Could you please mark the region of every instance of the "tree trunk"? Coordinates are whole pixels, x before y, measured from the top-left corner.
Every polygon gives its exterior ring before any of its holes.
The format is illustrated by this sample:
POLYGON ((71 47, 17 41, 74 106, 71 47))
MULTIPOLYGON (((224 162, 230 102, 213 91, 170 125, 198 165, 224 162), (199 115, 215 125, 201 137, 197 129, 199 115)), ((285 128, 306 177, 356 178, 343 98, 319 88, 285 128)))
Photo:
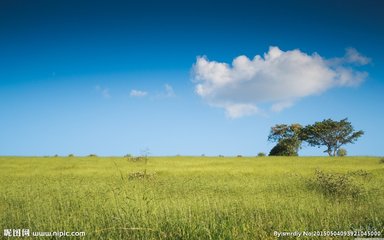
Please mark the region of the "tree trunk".
POLYGON ((329 156, 332 156, 332 152, 330 148, 328 146, 327 152, 329 156))

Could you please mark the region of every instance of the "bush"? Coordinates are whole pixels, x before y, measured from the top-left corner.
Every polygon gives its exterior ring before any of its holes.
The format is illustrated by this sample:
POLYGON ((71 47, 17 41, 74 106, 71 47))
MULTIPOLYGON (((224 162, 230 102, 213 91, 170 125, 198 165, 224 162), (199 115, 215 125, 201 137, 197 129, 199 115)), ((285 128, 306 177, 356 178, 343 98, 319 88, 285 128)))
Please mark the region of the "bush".
POLYGON ((361 187, 356 185, 352 180, 348 174, 326 173, 317 169, 315 173, 315 178, 311 185, 317 190, 326 196, 337 198, 343 198, 343 197, 355 199, 359 197, 363 194, 361 187))
POLYGON ((97 157, 97 155, 95 154, 89 154, 88 157, 97 157))
POLYGON ((296 150, 291 146, 287 144, 280 142, 277 145, 272 148, 269 154, 269 156, 298 156, 298 154, 296 150))
POLYGON ((259 152, 257 156, 259 157, 263 157, 267 155, 263 152, 259 152))
POLYGON ((132 156, 127 158, 129 159, 127 160, 135 162, 143 161, 147 160, 147 157, 142 156, 134 157, 132 156))
POLYGON ((134 172, 129 174, 128 177, 129 180, 133 180, 137 179, 139 180, 148 179, 152 179, 154 178, 156 173, 148 173, 145 171, 141 171, 137 172, 134 172))
POLYGON ((74 157, 74 154, 69 154, 68 157, 74 157))
POLYGON ((336 156, 343 157, 347 155, 347 150, 343 148, 340 148, 338 149, 336 154, 338 155, 336 156))
POLYGON ((223 155, 219 155, 218 157, 223 158, 224 156, 223 155))
POLYGON ((123 156, 126 158, 131 158, 133 156, 131 154, 127 154, 123 156))
POLYGON ((384 158, 381 158, 379 161, 380 164, 384 164, 384 158))
POLYGON ((238 158, 241 158, 243 156, 241 155, 237 155, 238 158))
POLYGON ((362 177, 364 179, 370 179, 372 176, 372 174, 365 170, 360 170, 362 169, 354 171, 350 171, 347 173, 349 176, 356 177, 362 177))

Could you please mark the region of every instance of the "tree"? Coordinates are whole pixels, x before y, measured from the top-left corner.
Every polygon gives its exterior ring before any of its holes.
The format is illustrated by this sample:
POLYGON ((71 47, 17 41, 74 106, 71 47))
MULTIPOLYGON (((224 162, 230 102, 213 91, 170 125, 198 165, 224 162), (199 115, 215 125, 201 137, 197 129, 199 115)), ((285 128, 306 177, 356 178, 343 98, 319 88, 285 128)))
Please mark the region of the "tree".
POLYGON ((274 148, 270 151, 269 156, 298 156, 298 151, 301 145, 302 141, 299 136, 302 128, 300 124, 295 123, 290 125, 284 124, 278 124, 271 128, 270 133, 268 137, 268 141, 277 142, 274 148))
POLYGON ((339 121, 335 121, 331 119, 326 119, 321 122, 316 122, 312 125, 307 125, 300 133, 300 139, 306 141, 309 145, 318 147, 322 146, 326 146, 328 148, 323 152, 327 152, 329 156, 336 156, 337 150, 342 146, 349 143, 354 143, 360 137, 365 133, 362 131, 355 131, 351 123, 346 118, 339 121))
POLYGON ((269 156, 298 156, 298 147, 295 146, 297 146, 294 142, 293 144, 291 139, 281 139, 271 150, 269 154, 269 156))
POLYGON ((336 153, 338 157, 343 157, 347 155, 347 150, 343 148, 339 148, 337 151, 337 153, 336 153))
POLYGON ((263 152, 260 152, 256 155, 259 157, 264 157, 267 155, 263 152))

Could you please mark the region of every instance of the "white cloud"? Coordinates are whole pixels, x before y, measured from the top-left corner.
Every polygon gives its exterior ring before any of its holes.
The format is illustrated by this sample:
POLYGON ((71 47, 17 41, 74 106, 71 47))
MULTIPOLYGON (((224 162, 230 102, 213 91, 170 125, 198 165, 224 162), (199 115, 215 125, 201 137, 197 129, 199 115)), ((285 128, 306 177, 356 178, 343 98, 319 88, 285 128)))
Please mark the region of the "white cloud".
POLYGON ((130 96, 133 97, 144 97, 148 95, 148 93, 144 91, 132 89, 130 92, 130 96))
POLYGON ((236 118, 249 115, 252 115, 259 112, 258 108, 255 106, 251 104, 228 104, 226 107, 225 105, 226 115, 231 118, 236 118))
POLYGON ((352 48, 347 48, 346 51, 345 58, 348 63, 354 63, 358 65, 365 65, 371 62, 371 59, 367 57, 360 54, 356 49, 352 48))
MULTIPOLYGON (((151 98, 159 99, 172 97, 176 96, 176 95, 173 88, 170 84, 164 84, 164 89, 159 93, 155 95, 152 95, 151 98)), ((133 97, 143 97, 150 96, 150 94, 148 92, 140 90, 134 89, 133 88, 130 92, 130 96, 133 97)))
POLYGON ((271 107, 271 111, 275 112, 279 112, 286 108, 292 107, 291 106, 295 103, 288 101, 281 101, 283 102, 278 102, 273 104, 271 107))
POLYGON ((174 90, 172 86, 168 84, 166 84, 164 85, 165 91, 165 96, 170 97, 176 96, 175 95, 175 94, 174 90))
POLYGON ((98 85, 96 87, 95 85, 95 90, 101 94, 103 98, 109 98, 111 97, 110 92, 108 88, 102 87, 98 85))
POLYGON ((240 56, 234 59, 231 65, 214 61, 210 61, 205 57, 198 57, 193 67, 194 80, 196 84, 195 89, 196 93, 212 106, 224 108, 229 117, 236 118, 257 113, 265 112, 258 108, 258 104, 271 104, 270 111, 276 112, 292 106, 294 102, 307 96, 320 94, 335 87, 357 86, 367 77, 367 73, 354 70, 350 66, 351 64, 360 65, 366 65, 370 60, 351 48, 346 50, 346 54, 343 58, 331 59, 325 59, 316 53, 309 55, 297 49, 289 51, 283 51, 276 47, 270 47, 268 52, 262 56, 256 55, 252 60, 245 56, 240 56))

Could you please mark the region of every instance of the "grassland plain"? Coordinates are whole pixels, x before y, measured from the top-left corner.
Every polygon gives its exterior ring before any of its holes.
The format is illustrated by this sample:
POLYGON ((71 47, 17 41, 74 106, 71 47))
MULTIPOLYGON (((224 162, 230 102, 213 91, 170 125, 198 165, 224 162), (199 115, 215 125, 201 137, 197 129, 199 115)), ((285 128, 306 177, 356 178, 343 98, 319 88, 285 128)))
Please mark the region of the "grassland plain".
MULTIPOLYGON (((324 231, 377 230, 384 234, 384 165, 376 157, 243 157, 239 158, 191 157, 151 157, 146 161, 133 161, 126 158, 110 157, 0 157, 0 229, 26 228, 32 231, 86 231, 85 239, 275 239, 274 231, 324 231), (348 175, 353 184, 361 190, 359 197, 351 197, 342 194, 343 189, 336 195, 328 196, 313 186, 317 169, 323 172, 348 175)), ((339 237, 339 239, 353 239, 353 237, 339 237)))

